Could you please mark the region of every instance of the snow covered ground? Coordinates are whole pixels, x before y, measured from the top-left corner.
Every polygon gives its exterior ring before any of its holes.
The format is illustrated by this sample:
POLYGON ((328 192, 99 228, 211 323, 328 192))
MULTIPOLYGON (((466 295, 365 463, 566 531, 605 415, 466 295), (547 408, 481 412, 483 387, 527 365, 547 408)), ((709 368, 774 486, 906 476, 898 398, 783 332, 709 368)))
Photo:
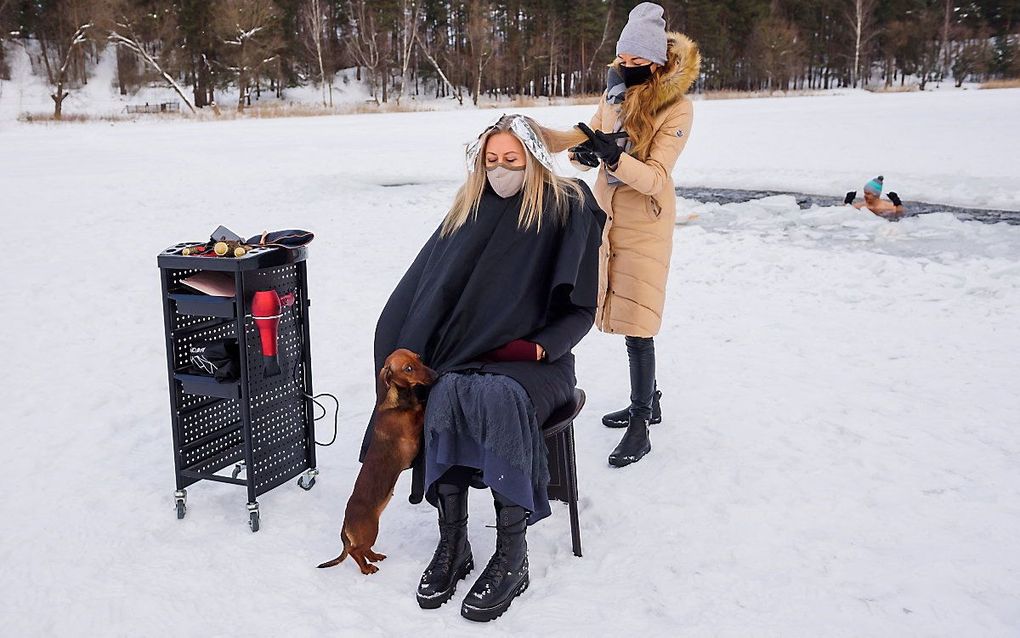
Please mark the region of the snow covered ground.
MULTIPOLYGON (((0 257, 4 307, 2 400, 0 590, 6 635, 451 635, 549 632, 560 635, 1009 636, 1020 626, 1020 398, 1016 391, 1020 337, 1020 227, 982 225, 936 214, 891 223, 844 208, 800 209, 787 197, 723 206, 681 200, 681 213, 698 217, 678 227, 665 324, 657 342, 665 422, 653 428, 653 453, 637 466, 614 471, 605 462, 620 433, 601 427, 599 416, 627 402, 626 360, 622 340, 594 332, 577 348, 579 384, 590 396, 577 428, 584 559, 571 556, 565 506, 529 533, 533 586, 498 623, 481 628, 459 618, 459 597, 436 612, 420 611, 412 594, 435 543, 434 510, 406 504, 407 476, 385 515, 377 548, 390 556, 376 576, 364 577, 350 564, 318 571, 314 565, 337 554, 339 521, 357 469, 356 452, 372 401, 371 342, 375 319, 390 290, 443 214, 462 175, 461 146, 498 113, 471 111, 255 121, 47 125, 5 124, 0 130, 0 214, 10 241, 0 257), (188 517, 177 522, 172 509, 173 473, 156 253, 173 242, 200 239, 221 222, 244 234, 288 226, 315 230, 309 266, 315 389, 336 392, 343 404, 339 442, 319 451, 320 482, 308 494, 289 484, 261 497, 262 531, 248 532, 242 489, 205 483, 190 488, 188 517)), ((1020 180, 1012 155, 1020 142, 1020 90, 699 103, 695 132, 675 175, 687 184, 843 192, 879 172, 906 198, 1020 208, 1020 180), (869 149, 859 130, 878 131, 869 149)), ((479 563, 492 553, 493 515, 487 494, 472 493, 471 537, 479 563)), ((564 126, 588 117, 590 106, 528 110, 548 124, 564 126)))

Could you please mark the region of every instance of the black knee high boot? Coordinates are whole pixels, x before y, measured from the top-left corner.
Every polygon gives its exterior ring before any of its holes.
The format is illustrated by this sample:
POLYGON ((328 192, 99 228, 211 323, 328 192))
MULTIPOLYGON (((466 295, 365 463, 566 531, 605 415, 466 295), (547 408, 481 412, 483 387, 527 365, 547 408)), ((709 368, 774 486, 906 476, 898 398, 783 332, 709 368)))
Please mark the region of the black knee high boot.
POLYGON ((466 480, 449 483, 437 483, 440 539, 432 560, 424 572, 417 590, 417 599, 420 606, 425 609, 433 609, 439 607, 452 597, 459 581, 465 578, 473 570, 473 559, 470 545, 467 538, 468 500, 468 486, 466 480))
POLYGON ((653 404, 656 398, 654 345, 653 338, 626 337, 630 364, 631 390, 631 406, 629 410, 627 429, 620 443, 609 456, 609 463, 616 467, 621 467, 637 462, 651 450, 648 428, 653 414, 653 404))
POLYGON ((602 422, 606 427, 619 428, 628 427, 632 413, 642 416, 647 413, 650 424, 660 423, 662 419, 660 402, 661 392, 657 388, 655 373, 654 343, 652 338, 629 337, 625 337, 628 353, 631 387, 631 404, 626 408, 603 415, 602 422), (648 412, 649 396, 650 394, 650 412, 648 412))
POLYGON ((461 615, 472 621, 486 622, 497 618, 507 610, 515 598, 526 590, 529 584, 529 571, 527 553, 526 534, 528 511, 512 503, 493 490, 497 517, 497 530, 496 549, 488 564, 463 601, 461 615))

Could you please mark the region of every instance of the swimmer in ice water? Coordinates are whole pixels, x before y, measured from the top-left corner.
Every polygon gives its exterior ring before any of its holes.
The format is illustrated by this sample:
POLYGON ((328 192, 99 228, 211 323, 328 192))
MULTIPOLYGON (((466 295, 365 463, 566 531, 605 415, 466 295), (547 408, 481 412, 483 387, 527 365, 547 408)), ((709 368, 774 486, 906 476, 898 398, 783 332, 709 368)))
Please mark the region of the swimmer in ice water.
POLYGON ((888 200, 881 199, 881 193, 883 188, 884 176, 879 176, 867 182, 864 188, 864 200, 856 202, 856 191, 847 192, 843 203, 853 206, 858 209, 866 209, 874 214, 887 219, 897 220, 903 216, 905 209, 897 193, 892 191, 888 193, 888 200))

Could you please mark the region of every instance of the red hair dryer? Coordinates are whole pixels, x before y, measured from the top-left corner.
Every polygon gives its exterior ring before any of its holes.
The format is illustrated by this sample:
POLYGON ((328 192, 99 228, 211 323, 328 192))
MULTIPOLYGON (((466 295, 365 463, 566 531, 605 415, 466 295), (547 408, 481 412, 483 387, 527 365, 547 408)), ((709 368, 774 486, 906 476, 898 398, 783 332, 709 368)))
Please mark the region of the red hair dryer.
POLYGON ((282 298, 275 290, 261 290, 255 292, 251 304, 252 317, 260 336, 264 365, 264 377, 279 375, 281 371, 279 364, 277 345, 279 324, 283 308, 293 305, 295 301, 295 296, 293 292, 285 294, 282 298))

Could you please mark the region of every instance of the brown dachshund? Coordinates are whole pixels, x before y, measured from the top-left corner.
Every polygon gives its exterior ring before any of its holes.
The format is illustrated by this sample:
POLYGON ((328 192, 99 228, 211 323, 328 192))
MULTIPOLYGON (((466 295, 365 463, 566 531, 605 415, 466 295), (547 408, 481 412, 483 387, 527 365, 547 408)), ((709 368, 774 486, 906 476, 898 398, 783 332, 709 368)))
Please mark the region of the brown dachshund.
POLYGON ((369 563, 383 560, 387 557, 371 550, 377 538, 380 518, 391 497, 400 472, 410 467, 419 451, 423 434, 424 405, 419 399, 416 388, 433 384, 438 375, 422 363, 420 356, 406 349, 398 349, 388 357, 377 378, 377 404, 372 418, 373 435, 347 506, 340 536, 343 543, 343 551, 336 559, 318 565, 319 569, 340 564, 349 555, 357 562, 363 574, 374 574, 379 568, 369 563))

